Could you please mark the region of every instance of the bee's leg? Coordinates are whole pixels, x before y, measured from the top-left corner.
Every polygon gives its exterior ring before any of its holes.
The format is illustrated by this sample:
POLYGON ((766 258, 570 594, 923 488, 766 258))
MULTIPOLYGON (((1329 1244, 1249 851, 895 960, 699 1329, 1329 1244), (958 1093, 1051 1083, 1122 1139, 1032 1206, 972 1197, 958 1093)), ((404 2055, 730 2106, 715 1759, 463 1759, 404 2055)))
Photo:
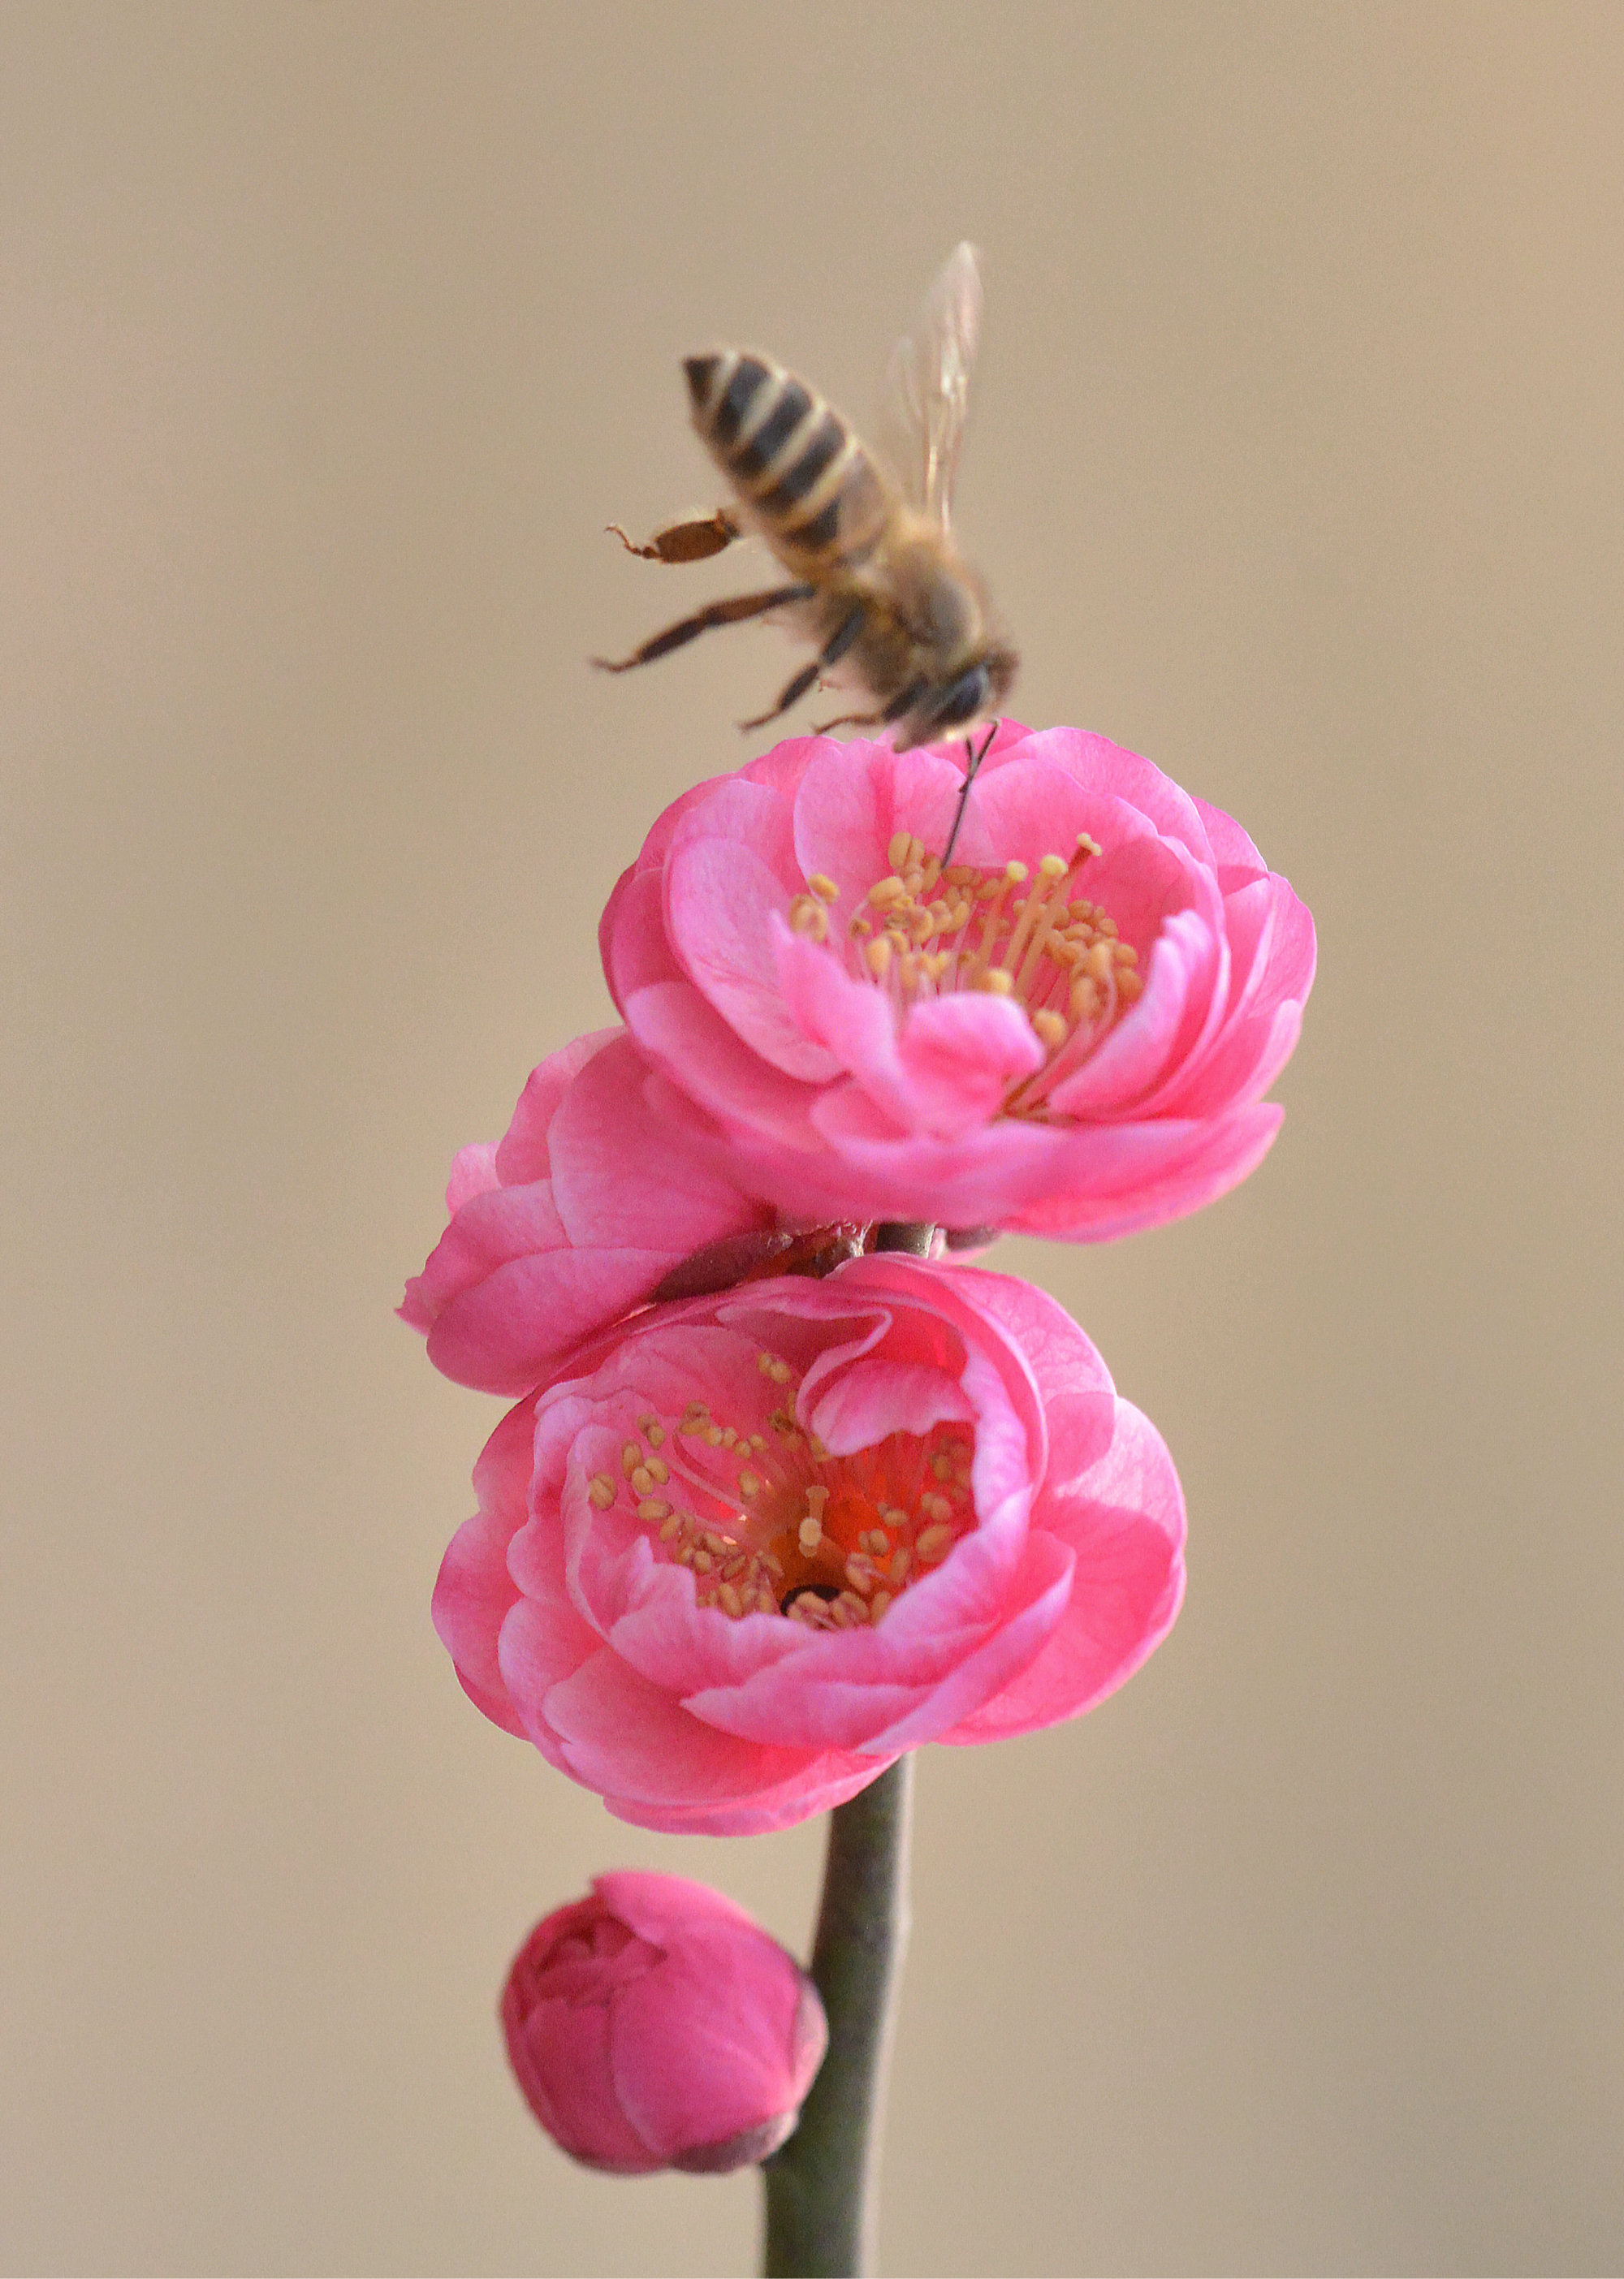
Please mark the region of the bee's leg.
POLYGON ((814 589, 804 584, 797 583, 719 601, 653 636, 625 659, 618 661, 597 658, 590 660, 601 669, 617 673, 651 662, 686 644, 705 630, 764 615, 771 610, 812 598, 814 589))
POLYGON ((840 726, 854 725, 879 725, 883 717, 878 711, 842 715, 820 724, 813 724, 808 733, 816 735, 823 735, 840 726))
POLYGON ((744 733, 763 726, 791 708, 816 681, 820 672, 839 661, 856 638, 864 622, 865 610, 861 605, 850 611, 818 656, 791 679, 782 690, 774 708, 766 714, 739 724, 744 733))
POLYGON ((656 533, 647 544, 636 545, 620 525, 606 526, 607 532, 619 537, 627 551, 642 558, 675 564, 703 559, 718 553, 744 534, 742 526, 725 506, 707 514, 688 517, 656 533))
POLYGON ((812 733, 823 734, 838 726, 850 725, 881 725, 893 724, 915 706, 925 691, 926 683, 917 680, 909 685, 882 710, 869 712, 843 715, 813 727, 812 733))
POLYGON ((963 821, 971 787, 980 765, 989 749, 997 728, 996 721, 989 730, 979 752, 974 750, 970 739, 966 740, 967 770, 958 803, 952 827, 942 857, 941 868, 944 871, 950 862, 963 821))

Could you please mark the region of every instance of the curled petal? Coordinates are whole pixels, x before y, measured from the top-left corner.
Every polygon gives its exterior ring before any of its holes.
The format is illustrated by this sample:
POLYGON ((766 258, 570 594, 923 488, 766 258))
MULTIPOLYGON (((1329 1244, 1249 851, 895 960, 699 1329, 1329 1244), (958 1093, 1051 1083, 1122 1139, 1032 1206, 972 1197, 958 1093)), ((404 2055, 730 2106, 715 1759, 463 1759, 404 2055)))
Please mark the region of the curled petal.
POLYGON ((502 1142, 465 1149, 457 1159, 448 1194, 449 1224, 424 1268, 407 1287, 401 1316, 427 1335, 429 1359, 458 1382, 510 1395, 533 1385, 575 1344, 642 1304, 691 1254, 726 1238, 770 1228, 774 1215, 702 1144, 690 1147, 650 1101, 650 1066, 625 1032, 609 1031, 579 1040, 532 1072, 502 1142))

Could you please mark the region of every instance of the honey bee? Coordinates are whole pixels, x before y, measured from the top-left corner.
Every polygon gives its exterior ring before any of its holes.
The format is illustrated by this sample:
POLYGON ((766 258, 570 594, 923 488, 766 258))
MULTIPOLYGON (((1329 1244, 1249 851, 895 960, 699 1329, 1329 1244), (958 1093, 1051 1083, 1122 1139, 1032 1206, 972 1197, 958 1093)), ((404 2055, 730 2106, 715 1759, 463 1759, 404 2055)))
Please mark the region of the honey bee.
POLYGON ((1019 659, 997 622, 982 582, 959 553, 951 533, 951 508, 979 328, 981 290, 974 248, 960 243, 941 271, 914 332, 897 345, 888 376, 889 461, 862 443, 848 422, 807 384, 766 356, 727 347, 685 360, 694 426, 735 494, 729 505, 674 523, 639 547, 617 526, 609 526, 633 554, 670 564, 704 558, 746 534, 762 537, 788 574, 788 582, 717 602, 661 631, 621 661, 593 660, 616 673, 663 657, 711 628, 774 614, 818 644, 816 656, 789 680, 770 711, 740 725, 755 730, 789 710, 821 679, 848 686, 865 706, 822 724, 814 733, 846 725, 896 726, 898 750, 937 739, 999 708, 1012 687, 1019 659))

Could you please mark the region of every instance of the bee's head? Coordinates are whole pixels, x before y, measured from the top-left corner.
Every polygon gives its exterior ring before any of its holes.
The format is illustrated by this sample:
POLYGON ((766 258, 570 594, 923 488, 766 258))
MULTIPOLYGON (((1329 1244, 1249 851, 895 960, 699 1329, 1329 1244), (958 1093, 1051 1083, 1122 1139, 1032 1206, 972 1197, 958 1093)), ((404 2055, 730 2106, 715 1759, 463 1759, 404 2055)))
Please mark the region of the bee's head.
POLYGON ((1004 646, 994 646, 935 694, 915 721, 919 740, 933 740, 976 718, 997 711, 1013 683, 1019 660, 1015 651, 1004 646))
POLYGON ((995 712, 999 711, 1012 687, 1020 663, 1018 653, 1008 645, 994 645, 981 660, 981 669, 986 679, 986 692, 982 709, 995 712))

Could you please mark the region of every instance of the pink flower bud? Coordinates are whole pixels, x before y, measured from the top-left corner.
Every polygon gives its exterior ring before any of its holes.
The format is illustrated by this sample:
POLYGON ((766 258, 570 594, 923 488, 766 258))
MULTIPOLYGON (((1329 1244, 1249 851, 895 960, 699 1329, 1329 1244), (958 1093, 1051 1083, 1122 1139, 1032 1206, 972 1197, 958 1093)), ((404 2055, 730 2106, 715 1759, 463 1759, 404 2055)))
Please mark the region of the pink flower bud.
POLYGON ((621 1870, 594 1878, 591 1896, 553 1912, 535 1926, 513 1961, 499 2007, 510 2061, 535 2118, 566 2153, 587 2165, 622 2175, 673 2168, 700 2173, 727 2171, 764 2160, 788 2138, 827 2047, 827 2021, 815 1987, 793 1958, 721 1893, 680 1876, 621 1870))

